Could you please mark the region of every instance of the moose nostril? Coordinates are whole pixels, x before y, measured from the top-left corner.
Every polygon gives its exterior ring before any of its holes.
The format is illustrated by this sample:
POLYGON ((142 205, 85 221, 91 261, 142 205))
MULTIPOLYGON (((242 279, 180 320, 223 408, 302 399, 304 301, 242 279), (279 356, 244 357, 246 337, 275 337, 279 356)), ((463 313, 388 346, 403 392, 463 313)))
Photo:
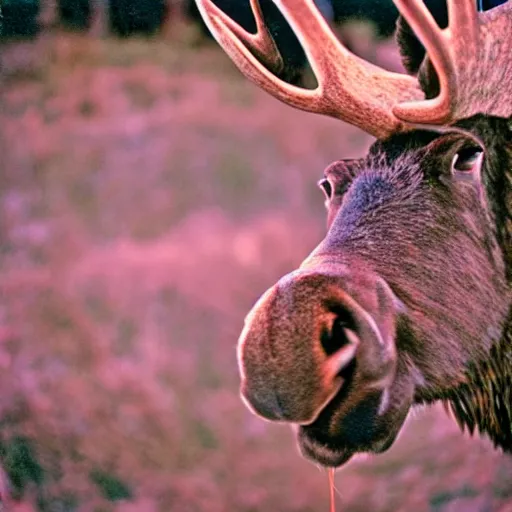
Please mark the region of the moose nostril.
POLYGON ((351 343, 347 335, 347 329, 355 330, 355 323, 351 314, 345 310, 340 310, 333 313, 335 314, 334 318, 330 327, 326 326, 323 328, 320 337, 320 341, 323 349, 326 355, 329 356, 337 352, 341 349, 351 343))

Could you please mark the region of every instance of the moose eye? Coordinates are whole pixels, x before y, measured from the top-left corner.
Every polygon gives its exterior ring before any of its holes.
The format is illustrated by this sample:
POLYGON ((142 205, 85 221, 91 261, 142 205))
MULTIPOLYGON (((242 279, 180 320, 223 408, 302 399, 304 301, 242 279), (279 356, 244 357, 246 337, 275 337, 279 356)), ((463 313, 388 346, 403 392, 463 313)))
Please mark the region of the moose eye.
POLYGON ((483 152, 480 147, 468 147, 459 151, 454 157, 452 164, 452 172, 454 176, 463 178, 466 177, 468 178, 474 175, 475 172, 479 170, 482 164, 483 152))
POLYGON ((331 184, 328 179, 324 178, 320 180, 319 179, 318 184, 319 188, 322 190, 327 200, 329 200, 332 198, 333 188, 331 184))

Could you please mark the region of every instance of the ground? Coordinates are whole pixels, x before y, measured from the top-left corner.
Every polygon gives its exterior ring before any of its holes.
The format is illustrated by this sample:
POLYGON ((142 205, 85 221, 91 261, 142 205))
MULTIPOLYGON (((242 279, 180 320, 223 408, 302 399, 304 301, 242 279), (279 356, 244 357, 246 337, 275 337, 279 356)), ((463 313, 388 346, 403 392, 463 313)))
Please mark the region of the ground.
MULTIPOLYGON (((371 139, 341 122, 292 110, 249 84, 213 44, 197 49, 182 39, 117 41, 54 33, 33 42, 2 46, 2 88, 0 92, 0 378, 0 453, 4 476, 10 483, 10 508, 15 512, 43 511, 146 512, 307 512, 328 510, 327 473, 299 457, 290 428, 264 422, 247 411, 239 398, 235 346, 245 315, 258 296, 280 276, 296 267, 326 233, 322 193, 315 187, 324 167, 335 159, 362 156, 371 139)), ((486 441, 463 434, 440 407, 415 411, 399 441, 384 455, 355 460, 336 474, 338 510, 354 512, 434 511, 439 512, 512 512, 512 462, 486 441)))

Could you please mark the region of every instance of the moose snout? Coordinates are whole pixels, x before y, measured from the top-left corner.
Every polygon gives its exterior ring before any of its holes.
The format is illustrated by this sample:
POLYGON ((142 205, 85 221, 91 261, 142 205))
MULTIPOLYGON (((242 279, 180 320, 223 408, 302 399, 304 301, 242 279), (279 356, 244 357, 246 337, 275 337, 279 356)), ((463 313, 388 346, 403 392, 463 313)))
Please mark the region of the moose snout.
POLYGON ((238 354, 241 377, 241 395, 248 407, 255 413, 269 420, 306 424, 312 423, 331 400, 344 388, 356 385, 383 389, 393 378, 396 361, 396 352, 394 342, 394 317, 392 292, 382 280, 373 274, 355 279, 346 269, 329 269, 301 269, 285 276, 262 296, 248 315, 238 345, 238 354))

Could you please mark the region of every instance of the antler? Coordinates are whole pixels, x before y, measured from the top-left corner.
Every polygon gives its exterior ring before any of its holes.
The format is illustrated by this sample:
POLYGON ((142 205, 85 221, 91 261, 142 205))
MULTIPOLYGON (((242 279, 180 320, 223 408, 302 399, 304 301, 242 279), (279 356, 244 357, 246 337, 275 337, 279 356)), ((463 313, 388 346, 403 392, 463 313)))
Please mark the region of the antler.
POLYGON ((262 88, 282 101, 303 110, 324 114, 341 119, 359 127, 378 138, 383 138, 392 133, 405 129, 404 123, 392 114, 392 108, 400 99, 413 100, 423 98, 416 79, 405 75, 388 72, 353 55, 338 41, 312 0, 273 0, 299 38, 319 84, 315 90, 308 90, 288 84, 272 74, 279 71, 277 64, 281 58, 272 38, 265 28, 258 0, 250 0, 258 30, 256 34, 248 33, 226 15, 210 0, 196 0, 203 17, 216 39, 244 74, 262 88), (269 69, 260 63, 256 57, 261 57, 269 69))
POLYGON ((204 3, 204 7, 198 0, 197 4, 207 24, 219 43, 231 57, 231 53, 225 48, 230 42, 223 42, 226 34, 223 31, 231 32, 231 37, 235 36, 251 50, 273 73, 278 74, 284 69, 284 63, 275 43, 263 20, 263 14, 258 1, 251 0, 251 5, 255 17, 257 33, 251 34, 247 32, 210 1, 204 3))
POLYGON ((289 84, 276 77, 283 68, 283 61, 278 49, 265 25, 258 0, 250 0, 257 26, 257 34, 250 34, 222 12, 211 0, 196 0, 205 21, 217 40, 243 73, 262 88, 282 101, 300 109, 332 116, 350 123, 379 138, 412 128, 412 124, 446 124, 479 113, 504 117, 512 116, 512 60, 509 56, 512 45, 512 1, 485 13, 478 14, 473 0, 447 0, 450 20, 448 29, 440 29, 422 0, 393 0, 396 5, 426 49, 439 78, 440 93, 437 98, 425 100, 416 78, 386 71, 359 58, 351 53, 337 40, 312 0, 273 0, 299 38, 319 84, 315 90, 303 89, 289 84))
POLYGON ((446 124, 481 113, 508 118, 512 115, 512 1, 483 13, 478 14, 475 0, 447 0, 449 20, 447 29, 440 29, 423 2, 411 0, 393 0, 397 7, 427 51, 429 58, 437 73, 441 92, 435 99, 407 103, 395 106, 392 110, 396 116, 408 122, 426 124, 446 124))

